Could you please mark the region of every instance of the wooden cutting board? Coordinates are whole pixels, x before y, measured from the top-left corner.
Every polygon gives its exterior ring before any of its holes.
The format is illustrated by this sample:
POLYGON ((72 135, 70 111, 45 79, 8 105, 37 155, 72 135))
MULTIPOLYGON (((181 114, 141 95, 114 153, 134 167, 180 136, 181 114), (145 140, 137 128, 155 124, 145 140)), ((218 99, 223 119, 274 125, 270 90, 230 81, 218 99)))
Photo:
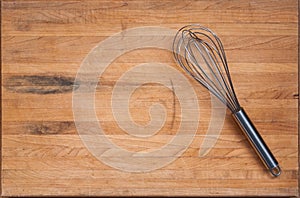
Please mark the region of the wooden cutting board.
MULTIPOLYGON (((3 0, 2 5, 2 140, 1 191, 3 196, 25 196, 62 195, 69 196, 100 195, 220 196, 298 196, 298 7, 298 0, 268 0, 220 1, 216 0, 186 1, 157 0, 145 1, 114 1, 76 0, 54 1, 19 1, 3 0), (95 90, 95 113, 102 119, 98 122, 107 136, 115 145, 136 153, 163 148, 179 129, 181 116, 180 103, 175 91, 157 83, 146 83, 137 88, 129 98, 129 110, 132 120, 139 125, 146 125, 151 119, 150 106, 159 102, 165 109, 165 121, 158 132, 149 137, 140 138, 134 137, 121 128, 114 118, 111 101, 113 89, 118 82, 126 89, 134 85, 118 81, 124 73, 141 63, 158 62, 168 64, 188 79, 196 93, 200 116, 199 125, 194 138, 185 151, 171 163, 151 171, 135 173, 117 169, 96 158, 87 148, 81 139, 75 124, 72 106, 72 95, 74 87, 81 85, 73 82, 83 60, 94 47, 112 35, 128 28, 147 26, 157 26, 166 27, 176 30, 189 23, 200 23, 214 30, 219 36, 224 44, 234 85, 241 104, 246 110, 281 165, 283 172, 279 178, 273 178, 265 169, 236 125, 228 112, 225 118, 224 125, 215 145, 203 156, 199 156, 199 150, 206 136, 213 110, 209 93, 185 74, 174 62, 170 51, 159 49, 143 49, 131 51, 115 59, 99 77, 99 82, 95 90)), ((137 72, 135 78, 142 78, 147 75, 157 76, 162 72, 158 69, 153 73, 137 72)))

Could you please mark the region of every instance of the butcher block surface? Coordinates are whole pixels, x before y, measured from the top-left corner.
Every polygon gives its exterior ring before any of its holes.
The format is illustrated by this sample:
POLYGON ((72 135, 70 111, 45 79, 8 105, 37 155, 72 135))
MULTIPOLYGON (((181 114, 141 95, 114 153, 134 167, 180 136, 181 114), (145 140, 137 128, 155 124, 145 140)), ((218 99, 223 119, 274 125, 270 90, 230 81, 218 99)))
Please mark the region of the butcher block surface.
MULTIPOLYGON (((177 1, 169 0, 131 1, 117 0, 113 1, 79 0, 33 0, 19 1, 3 0, 1 4, 2 26, 1 49, 2 57, 2 97, 1 196, 105 196, 109 195, 166 196, 298 196, 298 13, 298 0, 223 0, 177 1), (141 126, 147 125, 151 119, 151 106, 159 102, 165 110, 165 121, 159 131, 150 137, 134 137, 122 129, 114 117, 111 100, 114 88, 118 82, 125 90, 133 84, 118 81, 124 73, 139 64, 154 62, 167 64, 187 78, 197 96, 200 117, 195 136, 185 151, 172 162, 155 170, 131 172, 117 169, 95 157, 81 140, 75 124, 72 106, 72 94, 80 84, 74 81, 79 68, 84 59, 93 48, 112 35, 130 28, 146 26, 158 26, 176 30, 185 25, 194 23, 201 24, 210 28, 216 32, 223 42, 235 90, 240 102, 277 159, 282 169, 282 175, 277 178, 272 177, 265 168, 236 124, 228 111, 219 137, 211 136, 217 143, 205 154, 199 157, 199 150, 203 142, 210 123, 212 111, 211 97, 208 91, 184 73, 174 61, 172 53, 167 50, 152 48, 134 50, 117 57, 99 77, 99 82, 95 90, 95 112, 99 118, 99 124, 109 139, 121 148, 136 152, 161 149, 176 133, 180 126, 181 112, 179 98, 174 94, 177 87, 170 89, 158 83, 146 83, 137 88, 130 97, 128 110, 133 121, 141 126)), ((154 67, 153 73, 136 72, 134 78, 139 79, 150 75, 157 76, 162 72, 154 67)))

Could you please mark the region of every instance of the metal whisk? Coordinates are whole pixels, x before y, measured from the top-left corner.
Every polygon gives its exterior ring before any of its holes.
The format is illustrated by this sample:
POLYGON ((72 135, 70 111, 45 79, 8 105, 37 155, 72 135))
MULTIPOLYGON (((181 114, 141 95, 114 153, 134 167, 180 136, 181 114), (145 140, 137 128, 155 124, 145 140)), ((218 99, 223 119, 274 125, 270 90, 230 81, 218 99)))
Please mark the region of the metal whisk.
POLYGON ((272 174, 274 176, 280 176, 281 170, 277 161, 258 132, 241 106, 238 101, 232 83, 224 49, 221 41, 214 32, 207 28, 199 25, 189 25, 180 29, 175 36, 173 44, 173 53, 176 60, 181 67, 191 76, 206 88, 214 95, 225 105, 229 108, 234 118, 258 155, 264 164, 272 174))

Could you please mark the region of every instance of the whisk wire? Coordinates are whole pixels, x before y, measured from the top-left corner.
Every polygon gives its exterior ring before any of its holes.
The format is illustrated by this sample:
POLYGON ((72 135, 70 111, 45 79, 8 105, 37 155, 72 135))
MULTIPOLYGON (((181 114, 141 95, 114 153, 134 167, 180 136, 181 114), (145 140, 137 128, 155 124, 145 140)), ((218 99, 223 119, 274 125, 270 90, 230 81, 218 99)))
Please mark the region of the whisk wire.
MULTIPOLYGON (((207 88, 209 90, 211 90, 214 95, 218 98, 226 105, 227 105, 226 99, 225 101, 223 93, 218 93, 216 84, 215 83, 207 74, 200 65, 199 66, 197 61, 192 50, 186 50, 185 53, 185 57, 188 56, 190 59, 192 63, 190 63, 185 58, 188 67, 189 69, 187 70, 193 70, 190 73, 194 72, 193 74, 194 78, 207 88), (209 82, 202 80, 205 78, 207 78, 209 82), (201 73, 199 71, 200 69, 201 73), (195 75, 194 73, 195 73, 197 74, 195 75), (200 77, 200 78, 198 77, 199 75, 200 77), (188 55, 186 55, 187 53, 188 55)), ((205 58, 202 52, 200 51, 202 57, 207 64, 209 64, 205 58)), ((191 47, 188 43, 188 45, 186 45, 186 48, 190 48, 191 47)), ((210 69, 211 71, 211 68, 210 69)))
POLYGON ((174 40, 173 47, 174 55, 177 61, 183 69, 195 79, 208 89, 212 93, 233 112, 239 110, 239 104, 233 88, 228 67, 224 49, 222 44, 219 38, 212 31, 207 28, 203 27, 198 27, 186 26, 179 31, 176 36, 174 40), (200 59, 204 64, 199 63, 200 59), (209 35, 208 34, 212 35, 212 39, 209 35), (175 44, 177 40, 177 46, 175 44), (181 32, 181 35, 178 33, 181 32))
POLYGON ((196 68, 194 64, 197 64, 197 62, 194 55, 192 55, 193 51, 188 49, 189 47, 190 49, 190 44, 184 42, 189 42, 191 41, 186 41, 183 36, 185 35, 183 33, 182 35, 182 39, 181 39, 178 41, 178 45, 181 46, 185 46, 184 53, 184 55, 180 55, 181 53, 181 49, 180 47, 176 50, 178 50, 174 55, 180 66, 189 74, 206 88, 209 90, 226 105, 227 105, 226 100, 223 99, 225 98, 220 97, 217 91, 217 90, 208 83, 202 79, 204 79, 204 78, 202 74, 206 75, 204 71, 199 72, 199 68, 201 70, 201 67, 199 67, 199 64, 196 68), (189 60, 185 57, 190 57, 190 60, 189 60))
MULTIPOLYGON (((210 72, 204 71, 203 66, 199 65, 198 62, 194 62, 194 64, 193 65, 200 69, 210 83, 207 83, 211 85, 210 87, 214 88, 216 90, 220 90, 224 89, 222 83, 216 75, 216 72, 214 72, 212 65, 216 67, 208 50, 205 46, 202 46, 205 51, 206 52, 202 52, 198 43, 194 42, 193 45, 197 48, 209 71, 210 72), (209 59, 206 58, 208 57, 209 59), (206 55, 208 56, 205 56, 206 55), (211 75, 208 75, 209 74, 211 75)), ((226 94, 222 91, 220 91, 220 98, 224 98, 226 94)), ((193 52, 190 53, 193 54, 193 52)), ((194 57, 193 60, 195 59, 194 57)))

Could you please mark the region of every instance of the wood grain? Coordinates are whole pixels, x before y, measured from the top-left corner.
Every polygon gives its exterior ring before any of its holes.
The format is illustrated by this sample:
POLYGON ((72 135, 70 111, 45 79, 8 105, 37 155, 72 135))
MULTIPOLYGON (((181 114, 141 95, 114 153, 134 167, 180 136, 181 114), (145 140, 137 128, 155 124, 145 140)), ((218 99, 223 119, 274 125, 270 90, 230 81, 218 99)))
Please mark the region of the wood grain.
MULTIPOLYGON (((164 1, 152 0, 148 1, 70 0, 59 1, 31 0, 2 0, 1 4, 2 26, 1 48, 2 60, 1 74, 2 82, 2 139, 1 196, 8 196, 153 196, 295 196, 299 196, 298 167, 298 15, 298 0, 238 0, 164 1), (143 26, 160 26, 175 29, 190 23, 199 23, 213 29, 221 39, 225 48, 235 89, 240 102, 247 112, 281 165, 283 172, 281 176, 275 179, 270 176, 233 120, 229 112, 227 112, 221 133, 214 147, 203 157, 199 157, 199 150, 206 136, 213 109, 211 103, 211 96, 203 87, 192 80, 175 64, 171 52, 157 49, 144 49, 131 51, 115 59, 100 77, 95 92, 95 111, 99 119, 99 123, 110 141, 121 147, 133 152, 150 151, 161 148, 173 138, 180 125, 181 114, 179 98, 173 92, 181 87, 174 86, 173 90, 156 83, 148 83, 140 87, 131 95, 129 108, 133 121, 144 126, 151 120, 149 109, 155 103, 161 103, 166 111, 166 120, 161 129, 153 136, 146 138, 133 137, 120 127, 113 114, 111 101, 113 90, 119 78, 127 71, 139 64, 149 62, 158 62, 165 63, 181 72, 189 81, 195 90, 200 108, 200 121, 194 139, 181 156, 169 165, 153 171, 140 173, 133 173, 117 170, 98 160, 85 146, 78 135, 72 109, 72 92, 82 85, 78 81, 74 82, 78 70, 84 58, 97 44, 112 35, 128 28, 143 26)), ((125 81, 120 83, 125 89, 134 85, 125 81)), ((155 77, 160 71, 146 73, 149 77, 155 77)), ((136 73, 134 78, 142 79, 145 73, 136 73)), ((87 115, 86 126, 94 126, 87 115)), ((122 105, 116 105, 116 110, 121 111, 125 109, 122 105)), ((213 141, 215 137, 210 135, 209 139, 213 141)), ((112 160, 119 156, 111 156, 112 160)), ((125 100, 119 97, 117 101, 125 100)))

